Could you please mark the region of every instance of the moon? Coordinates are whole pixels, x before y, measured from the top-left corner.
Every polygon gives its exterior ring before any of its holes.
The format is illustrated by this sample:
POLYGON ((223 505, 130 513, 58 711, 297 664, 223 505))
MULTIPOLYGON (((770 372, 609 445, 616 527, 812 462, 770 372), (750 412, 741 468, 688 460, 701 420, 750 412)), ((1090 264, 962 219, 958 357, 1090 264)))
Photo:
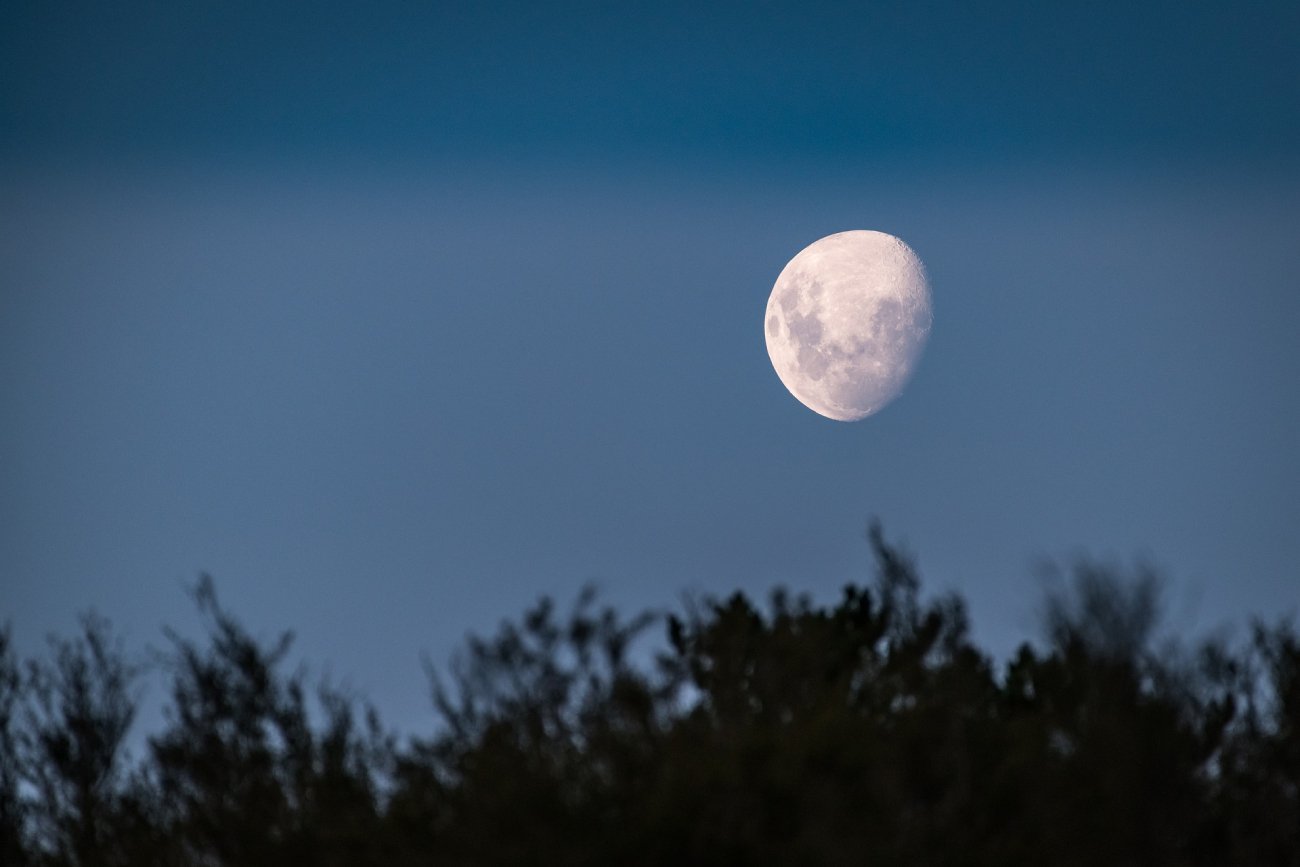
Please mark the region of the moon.
POLYGON ((878 411, 898 395, 913 371, 927 341, 932 321, 931 292, 924 266, 913 250, 897 237, 879 231, 855 230, 828 235, 803 249, 780 271, 766 307, 766 343, 769 356, 780 380, 797 400, 817 413, 836 421, 858 421, 878 411))

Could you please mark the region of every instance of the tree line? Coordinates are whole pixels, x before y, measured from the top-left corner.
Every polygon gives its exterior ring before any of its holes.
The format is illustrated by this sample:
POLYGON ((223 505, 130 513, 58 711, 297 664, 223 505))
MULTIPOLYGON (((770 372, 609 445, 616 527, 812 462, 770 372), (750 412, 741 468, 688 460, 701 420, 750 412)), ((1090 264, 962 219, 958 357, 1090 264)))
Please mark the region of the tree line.
POLYGON ((489 638, 472 638, 448 668, 428 671, 436 721, 427 733, 398 738, 364 702, 288 666, 289 635, 267 643, 250 634, 203 579, 193 594, 207 627, 199 640, 172 633, 159 661, 170 684, 164 722, 137 759, 127 758, 143 663, 124 649, 105 620, 88 614, 74 637, 52 639, 45 657, 20 660, 7 630, 0 631, 0 864, 10 867, 345 865, 1058 865, 1300 865, 1300 642, 1292 625, 1255 623, 1243 641, 1159 642, 1157 579, 1082 561, 1044 608, 1044 637, 999 662, 975 643, 959 596, 925 597, 913 561, 874 526, 869 533, 877 574, 825 605, 778 590, 761 606, 742 594, 687 603, 672 615, 623 617, 587 592, 565 611, 545 599, 489 638))

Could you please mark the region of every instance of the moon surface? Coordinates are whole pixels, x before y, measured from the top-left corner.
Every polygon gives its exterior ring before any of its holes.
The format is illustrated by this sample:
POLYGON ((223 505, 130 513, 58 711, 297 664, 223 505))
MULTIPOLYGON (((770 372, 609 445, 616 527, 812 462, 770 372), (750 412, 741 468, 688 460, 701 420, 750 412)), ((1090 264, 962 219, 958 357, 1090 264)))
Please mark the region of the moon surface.
POLYGON ((912 372, 928 338, 932 320, 931 293, 924 267, 914 251, 899 238, 878 231, 856 230, 829 235, 804 248, 781 270, 767 304, 765 329, 768 354, 780 380, 800 402, 825 417, 841 421, 858 421, 876 412, 899 394, 912 372))

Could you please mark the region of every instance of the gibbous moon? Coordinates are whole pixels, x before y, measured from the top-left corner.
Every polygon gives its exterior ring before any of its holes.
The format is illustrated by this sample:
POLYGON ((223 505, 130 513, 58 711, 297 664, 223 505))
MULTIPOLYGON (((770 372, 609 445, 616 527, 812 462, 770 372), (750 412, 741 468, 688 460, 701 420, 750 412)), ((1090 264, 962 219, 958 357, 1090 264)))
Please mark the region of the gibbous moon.
POLYGON ((932 320, 930 287, 922 263, 911 248, 898 238, 878 231, 857 230, 828 235, 800 251, 779 274, 767 304, 765 333, 768 353, 779 379, 800 402, 829 419, 854 422, 873 414, 897 396, 909 378, 927 340, 932 320))

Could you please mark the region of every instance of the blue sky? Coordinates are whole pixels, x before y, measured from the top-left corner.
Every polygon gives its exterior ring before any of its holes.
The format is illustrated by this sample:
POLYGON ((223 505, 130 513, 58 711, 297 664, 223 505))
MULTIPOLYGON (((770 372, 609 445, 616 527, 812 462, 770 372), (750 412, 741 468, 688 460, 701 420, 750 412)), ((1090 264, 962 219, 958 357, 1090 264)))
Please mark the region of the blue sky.
POLYGON ((303 655, 351 681, 407 730, 427 717, 418 653, 442 660, 469 629, 483 630, 545 593, 568 599, 588 580, 621 606, 671 606, 684 591, 764 593, 778 583, 823 597, 867 572, 864 523, 874 515, 917 553, 931 588, 966 594, 981 638, 1000 650, 1033 633, 1040 557, 1148 557, 1170 574, 1170 628, 1185 630, 1295 609, 1300 515, 1300 242, 1300 10, 1293 4, 892 5, 846 4, 318 4, 309 16, 277 4, 10 4, 0 14, 0 609, 27 648, 93 605, 123 627, 134 646, 160 642, 160 624, 195 625, 183 587, 207 570, 230 606, 263 633, 293 626, 303 655), (761 317, 774 278, 791 255, 820 236, 856 227, 902 236, 929 267, 936 308, 930 345, 908 390, 881 413, 853 426, 821 419, 784 392, 765 355, 761 317))

